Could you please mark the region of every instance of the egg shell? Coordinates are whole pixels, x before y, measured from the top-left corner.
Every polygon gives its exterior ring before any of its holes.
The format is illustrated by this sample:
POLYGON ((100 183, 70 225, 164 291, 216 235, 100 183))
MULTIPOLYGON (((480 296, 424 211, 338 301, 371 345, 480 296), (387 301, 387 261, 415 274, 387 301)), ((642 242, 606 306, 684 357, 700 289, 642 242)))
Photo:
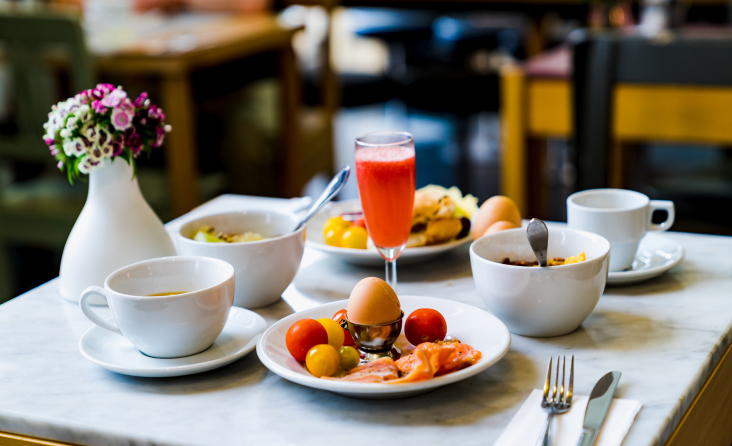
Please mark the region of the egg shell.
POLYGON ((383 280, 374 277, 370 277, 362 280, 355 286, 349 298, 347 309, 347 314, 348 320, 354 323, 364 325, 379 325, 393 322, 401 317, 401 309, 399 300, 393 289, 383 280))
POLYGON ((512 222, 506 221, 499 221, 494 223, 489 227, 483 235, 487 235, 504 230, 517 228, 520 227, 512 222))
POLYGON ((499 221, 506 221, 515 224, 517 228, 521 226, 521 215, 517 205, 510 198, 503 196, 495 196, 484 202, 481 206, 476 217, 473 234, 475 239, 479 238, 484 235, 490 226, 499 221))

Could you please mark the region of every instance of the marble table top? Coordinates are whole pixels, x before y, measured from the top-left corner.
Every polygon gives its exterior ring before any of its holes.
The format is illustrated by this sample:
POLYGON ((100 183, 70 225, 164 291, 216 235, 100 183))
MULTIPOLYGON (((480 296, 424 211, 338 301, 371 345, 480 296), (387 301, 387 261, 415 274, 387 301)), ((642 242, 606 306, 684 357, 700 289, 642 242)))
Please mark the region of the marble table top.
MULTIPOLYGON (((492 444, 534 388, 540 388, 550 355, 576 355, 575 394, 588 394, 596 380, 611 369, 624 372, 616 396, 641 401, 643 406, 623 445, 663 445, 729 344, 732 336, 732 260, 732 238, 669 232, 667 236, 686 247, 686 260, 664 276, 632 287, 608 287, 595 310, 578 331, 553 339, 534 339, 513 335, 510 351, 498 364, 472 378, 417 397, 387 401, 356 400, 293 384, 269 372, 253 353, 227 367, 197 375, 164 379, 128 377, 110 372, 82 358, 77 341, 92 324, 75 305, 61 299, 56 279, 0 306, 0 430, 85 445, 144 445, 333 444, 336 440, 352 446, 409 440, 410 444, 492 444)), ((294 311, 348 297, 351 288, 365 276, 383 276, 383 269, 356 268, 333 260, 308 248, 295 281, 277 304, 256 311, 270 324, 294 311)), ((400 293, 453 299, 483 308, 472 280, 467 247, 425 265, 399 268, 400 293)), ((227 206, 248 206, 246 198, 228 197, 227 206)), ((292 202, 272 200, 266 206, 293 206, 292 202)), ((223 207, 221 201, 206 205, 197 212, 223 207)))

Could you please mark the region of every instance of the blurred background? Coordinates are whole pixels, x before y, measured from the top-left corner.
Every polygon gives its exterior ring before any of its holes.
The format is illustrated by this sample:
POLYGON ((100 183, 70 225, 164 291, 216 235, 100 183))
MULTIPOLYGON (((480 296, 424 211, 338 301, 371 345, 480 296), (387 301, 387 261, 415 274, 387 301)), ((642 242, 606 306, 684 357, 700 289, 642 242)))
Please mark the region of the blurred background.
MULTIPOLYGON (((64 242, 86 199, 86 183, 68 184, 41 139, 49 106, 101 81, 124 86, 132 98, 144 91, 164 109, 174 129, 162 148, 140 163, 139 180, 143 195, 165 222, 222 193, 288 197, 319 194, 336 169, 354 162, 354 137, 376 130, 405 130, 415 135, 418 185, 455 186, 484 200, 500 193, 516 200, 524 216, 566 222, 565 198, 576 190, 599 187, 621 187, 640 191, 655 199, 673 199, 678 212, 673 230, 732 235, 726 212, 732 199, 732 105, 732 4, 725 0, 15 0, 0 0, 0 303, 57 276, 64 242)), ((339 198, 357 197, 356 183, 351 180, 339 198)))

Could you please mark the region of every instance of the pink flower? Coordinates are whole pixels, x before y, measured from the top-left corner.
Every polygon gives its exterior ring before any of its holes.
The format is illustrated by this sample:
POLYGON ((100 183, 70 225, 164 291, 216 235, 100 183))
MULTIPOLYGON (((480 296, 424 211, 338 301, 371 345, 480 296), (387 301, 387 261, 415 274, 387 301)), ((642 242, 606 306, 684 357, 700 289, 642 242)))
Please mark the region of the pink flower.
POLYGON ((158 126, 158 127, 154 128, 156 129, 156 137, 155 141, 150 144, 153 147, 160 147, 163 143, 166 132, 163 128, 158 126))
POLYGON ((148 97, 148 93, 144 92, 134 101, 134 107, 139 108, 143 107, 145 101, 148 97))
POLYGON ((92 103, 92 108, 96 114, 102 114, 102 115, 106 113, 107 109, 102 105, 101 100, 94 100, 92 103))
POLYGON ((149 110, 148 115, 151 119, 157 119, 161 121, 165 121, 165 115, 160 107, 159 107, 155 105, 151 105, 149 110))
POLYGON ((127 145, 131 150, 136 157, 142 148, 143 144, 142 139, 138 133, 132 133, 127 139, 127 145))
POLYGON ((55 139, 51 138, 45 138, 44 141, 47 145, 51 146, 55 143, 55 139))
POLYGON ((115 107, 112 113, 112 123, 115 129, 121 131, 128 129, 132 126, 132 121, 134 114, 134 110, 127 107, 115 107))
POLYGON ((123 100, 127 98, 127 94, 123 90, 115 89, 107 95, 101 100, 101 105, 108 107, 115 107, 119 105, 123 100))
POLYGON ((113 145, 113 149, 112 156, 115 157, 121 155, 124 149, 124 145, 120 142, 115 142, 113 145))

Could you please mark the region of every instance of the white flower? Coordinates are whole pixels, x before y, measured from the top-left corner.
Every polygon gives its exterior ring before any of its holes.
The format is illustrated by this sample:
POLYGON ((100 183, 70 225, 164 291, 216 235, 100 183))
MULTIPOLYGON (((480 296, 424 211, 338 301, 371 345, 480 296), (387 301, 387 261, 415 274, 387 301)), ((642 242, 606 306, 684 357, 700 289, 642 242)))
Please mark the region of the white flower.
POLYGON ((102 167, 105 163, 104 159, 96 160, 92 160, 89 156, 85 156, 79 164, 79 171, 85 174, 87 174, 93 170, 102 167))
POLYGON ((99 128, 99 136, 97 142, 97 144, 102 153, 103 157, 108 157, 112 155, 113 151, 113 137, 111 133, 107 130, 103 128, 99 128))
POLYGON ((88 140, 92 146, 96 145, 99 137, 99 130, 100 130, 98 126, 92 123, 88 123, 82 131, 82 133, 88 140))
POLYGON ((87 174, 91 171, 92 167, 89 161, 90 161, 88 157, 84 157, 80 163, 78 165, 79 171, 82 173, 87 174))
POLYGON ((78 119, 74 114, 67 119, 66 124, 66 128, 72 130, 78 127, 77 126, 78 119))
POLYGON ((82 125, 84 124, 92 118, 90 106, 86 104, 82 104, 75 113, 75 115, 82 125))
POLYGON ((92 162, 93 161, 99 161, 103 159, 104 155, 101 148, 98 146, 93 146, 88 150, 87 154, 87 158, 90 158, 92 162))
POLYGON ((60 132, 60 136, 63 138, 69 138, 71 135, 71 130, 67 128, 63 128, 60 132))
POLYGON ((86 146, 83 141, 83 140, 79 138, 75 138, 75 139, 64 142, 63 146, 64 152, 67 156, 75 156, 79 157, 86 152, 86 146))

